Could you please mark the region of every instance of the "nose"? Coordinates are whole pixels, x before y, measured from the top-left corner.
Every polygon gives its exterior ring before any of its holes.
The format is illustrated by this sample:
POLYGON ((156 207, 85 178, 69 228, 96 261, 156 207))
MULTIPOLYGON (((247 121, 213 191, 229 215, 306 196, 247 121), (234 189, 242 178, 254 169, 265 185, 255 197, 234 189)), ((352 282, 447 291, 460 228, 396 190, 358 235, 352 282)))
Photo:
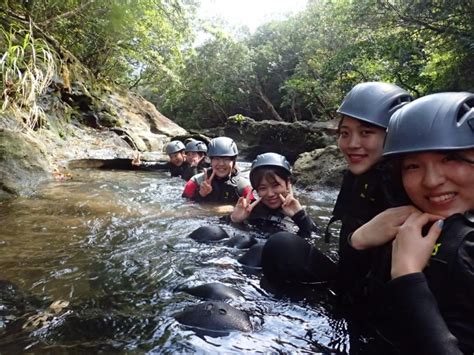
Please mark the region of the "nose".
POLYGON ((360 138, 358 134, 351 134, 348 141, 348 147, 351 148, 356 148, 360 147, 360 138))
POLYGON ((429 164, 426 168, 424 174, 422 182, 425 187, 432 188, 438 186, 444 183, 446 179, 445 176, 444 172, 442 168, 435 164, 429 164))

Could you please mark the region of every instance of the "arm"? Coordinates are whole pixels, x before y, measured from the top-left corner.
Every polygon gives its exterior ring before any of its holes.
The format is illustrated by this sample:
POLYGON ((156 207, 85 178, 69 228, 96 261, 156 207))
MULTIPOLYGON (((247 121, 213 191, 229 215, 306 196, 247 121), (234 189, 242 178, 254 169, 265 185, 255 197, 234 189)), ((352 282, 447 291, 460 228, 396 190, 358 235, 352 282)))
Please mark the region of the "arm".
POLYGON ((316 225, 311 218, 306 212, 303 208, 297 212, 291 217, 294 222, 298 227, 298 235, 304 238, 308 238, 310 237, 312 232, 316 229, 316 225))

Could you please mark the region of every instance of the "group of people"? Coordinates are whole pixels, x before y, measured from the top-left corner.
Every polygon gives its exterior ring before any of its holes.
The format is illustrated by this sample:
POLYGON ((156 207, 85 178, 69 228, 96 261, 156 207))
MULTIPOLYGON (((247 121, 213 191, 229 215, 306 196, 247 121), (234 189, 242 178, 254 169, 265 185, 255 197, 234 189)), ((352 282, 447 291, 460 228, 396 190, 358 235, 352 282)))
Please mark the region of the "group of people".
MULTIPOLYGON (((228 220, 236 224, 248 224, 271 231, 261 251, 261 264, 264 277, 276 285, 298 287, 325 281, 347 308, 364 306, 364 315, 374 322, 383 338, 402 353, 431 354, 472 354, 474 350, 474 194, 474 94, 467 92, 449 92, 433 94, 416 99, 397 85, 379 82, 367 82, 356 85, 347 95, 338 110, 341 116, 338 128, 338 146, 348 164, 329 225, 336 220, 342 221, 339 236, 338 262, 334 262, 312 244, 310 238, 317 227, 293 193, 290 165, 284 156, 274 153, 261 154, 252 162, 249 181, 240 175, 236 161, 238 150, 232 139, 225 137, 213 138, 208 147, 209 166, 204 168, 202 156, 187 160, 189 150, 181 142, 171 142, 167 148, 172 173, 185 163, 197 173, 191 177, 179 174, 187 180, 182 196, 193 200, 236 204, 228 220), (297 229, 297 234, 286 222, 289 218, 297 229), (179 159, 174 159, 173 154, 181 154, 179 159)), ((325 237, 330 238, 330 229, 327 225, 325 237)))

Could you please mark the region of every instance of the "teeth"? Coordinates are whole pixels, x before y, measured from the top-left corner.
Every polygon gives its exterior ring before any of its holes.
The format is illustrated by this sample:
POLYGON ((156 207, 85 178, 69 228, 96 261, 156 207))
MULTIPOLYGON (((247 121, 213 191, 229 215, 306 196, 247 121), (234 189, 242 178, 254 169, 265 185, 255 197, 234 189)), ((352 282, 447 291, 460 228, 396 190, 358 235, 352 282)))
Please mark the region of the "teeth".
POLYGON ((453 193, 449 193, 438 196, 430 197, 429 196, 429 200, 432 202, 438 203, 443 202, 450 199, 454 197, 456 195, 453 193))

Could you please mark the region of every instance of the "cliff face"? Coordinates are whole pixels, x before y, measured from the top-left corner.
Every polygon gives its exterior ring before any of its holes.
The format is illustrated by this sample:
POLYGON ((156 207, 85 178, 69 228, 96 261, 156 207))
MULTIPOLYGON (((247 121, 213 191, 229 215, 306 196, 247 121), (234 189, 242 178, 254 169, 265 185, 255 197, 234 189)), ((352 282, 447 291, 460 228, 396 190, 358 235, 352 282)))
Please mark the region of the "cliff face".
POLYGON ((62 78, 56 78, 45 93, 41 96, 38 103, 44 113, 41 125, 33 130, 25 128, 21 123, 22 117, 21 112, 5 111, 0 113, 0 199, 18 195, 27 195, 34 192, 38 184, 46 180, 68 176, 68 162, 80 159, 132 159, 134 152, 155 152, 155 158, 164 159, 162 152, 163 146, 174 137, 187 135, 187 131, 177 125, 157 111, 153 104, 132 93, 106 83, 95 82, 78 75, 66 85, 62 78))

